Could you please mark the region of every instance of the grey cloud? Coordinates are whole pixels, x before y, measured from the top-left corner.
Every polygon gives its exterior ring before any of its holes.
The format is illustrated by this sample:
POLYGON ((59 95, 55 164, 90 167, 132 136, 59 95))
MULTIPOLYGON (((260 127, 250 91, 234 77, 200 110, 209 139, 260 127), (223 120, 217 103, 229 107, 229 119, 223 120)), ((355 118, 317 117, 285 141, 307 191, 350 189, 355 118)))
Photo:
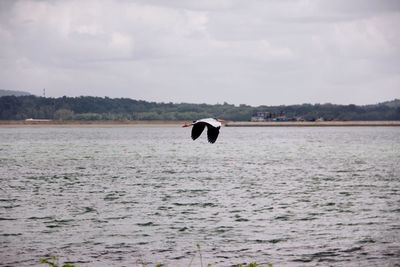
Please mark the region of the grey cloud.
POLYGON ((400 73, 400 35, 395 26, 400 24, 400 1, 341 1, 307 1, 297 0, 245 1, 225 0, 189 1, 177 0, 167 1, 145 0, 129 1, 108 0, 104 1, 0 1, 0 88, 29 90, 38 95, 45 86, 49 95, 94 95, 116 97, 128 97, 156 101, 221 103, 225 101, 237 104, 285 104, 309 102, 355 103, 360 104, 381 101, 399 97, 400 73))

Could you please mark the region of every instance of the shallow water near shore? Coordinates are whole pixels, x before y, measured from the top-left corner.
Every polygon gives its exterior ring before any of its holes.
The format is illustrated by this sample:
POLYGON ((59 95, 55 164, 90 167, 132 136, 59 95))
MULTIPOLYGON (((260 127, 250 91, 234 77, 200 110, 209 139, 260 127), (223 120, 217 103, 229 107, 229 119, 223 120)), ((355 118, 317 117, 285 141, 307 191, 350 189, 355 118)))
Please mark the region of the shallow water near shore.
MULTIPOLYGON (((190 138, 190 129, 175 127, 152 127, 86 128, 70 126, 65 128, 53 127, 39 127, 0 128, 0 266, 27 266, 38 265, 38 260, 49 255, 59 256, 61 261, 75 262, 79 266, 134 266, 141 261, 153 265, 158 262, 171 266, 188 266, 200 245, 204 265, 223 266, 245 262, 272 263, 276 266, 391 266, 400 263, 400 127, 254 128, 222 128, 220 136, 214 145, 208 144, 204 135, 194 142, 190 138)), ((197 254, 191 266, 199 266, 199 258, 197 254)))

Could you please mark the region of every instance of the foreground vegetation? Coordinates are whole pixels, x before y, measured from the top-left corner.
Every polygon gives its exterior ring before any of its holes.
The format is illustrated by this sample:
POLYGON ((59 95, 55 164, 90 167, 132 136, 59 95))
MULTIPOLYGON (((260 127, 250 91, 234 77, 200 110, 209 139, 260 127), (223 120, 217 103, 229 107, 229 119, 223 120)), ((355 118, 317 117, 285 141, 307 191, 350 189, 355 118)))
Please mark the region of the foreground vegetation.
POLYGON ((283 114, 289 118, 302 118, 306 120, 314 120, 321 117, 327 120, 359 120, 363 121, 370 120, 400 120, 400 100, 395 100, 374 105, 356 106, 358 105, 309 104, 282 106, 262 106, 254 107, 242 104, 238 106, 226 103, 213 105, 208 104, 170 103, 158 103, 122 98, 106 98, 85 96, 79 97, 71 97, 49 98, 30 95, 26 96, 0 96, 0 120, 21 120, 30 118, 39 119, 68 120, 192 120, 205 117, 216 117, 236 121, 249 121, 253 115, 259 112, 267 112, 273 114, 283 114))
MULTIPOLYGON (((49 265, 47 266, 56 267, 78 267, 71 263, 61 263, 60 265, 58 258, 54 256, 53 256, 49 258, 44 258, 39 260, 39 263, 49 265)), ((273 267, 273 265, 269 263, 267 264, 258 264, 254 262, 250 262, 252 263, 236 264, 232 265, 232 267, 273 267)), ((188 267, 191 267, 194 260, 196 256, 198 256, 200 261, 200 267, 203 267, 203 262, 201 248, 199 244, 196 244, 197 250, 196 252, 193 256, 190 262, 188 267)), ((142 261, 141 261, 136 264, 136 266, 146 267, 146 264, 142 261)), ((160 264, 160 263, 155 265, 155 267, 161 267, 165 265, 160 264)), ((208 263, 207 267, 212 267, 212 265, 208 263)))
MULTIPOLYGON (((59 263, 57 258, 55 257, 50 257, 52 258, 41 259, 40 258, 39 263, 49 265, 47 266, 54 267, 79 267, 71 263, 59 263)), ((273 265, 271 264, 264 265, 260 265, 254 262, 248 264, 244 264, 232 265, 232 267, 273 267, 273 265)), ((161 267, 165 265, 159 264, 158 264, 154 267, 161 267)), ((208 267, 212 267, 211 263, 206 266, 208 267)), ((147 265, 143 264, 142 263, 142 267, 144 267, 147 265)))
MULTIPOLYGON (((59 263, 59 262, 58 258, 53 256, 53 257, 41 259, 40 258, 39 263, 44 264, 51 267, 79 267, 74 264, 70 263, 59 263)), ((258 264, 255 262, 250 262, 252 263, 236 264, 231 266, 234 267, 273 267, 273 265, 271 264, 258 264)), ((145 267, 148 266, 143 263, 140 263, 140 265, 135 265, 138 266, 145 267)), ((155 267, 162 267, 165 265, 161 264, 156 264, 155 267)), ((207 267, 212 267, 212 265, 208 263, 207 267)), ((189 267, 191 267, 191 266, 192 261, 189 265, 189 267)), ((203 267, 202 263, 200 267, 203 267)))
POLYGON ((62 263, 60 264, 57 257, 53 256, 49 258, 44 258, 39 260, 39 263, 49 265, 47 266, 56 267, 77 267, 74 264, 70 263, 62 263))

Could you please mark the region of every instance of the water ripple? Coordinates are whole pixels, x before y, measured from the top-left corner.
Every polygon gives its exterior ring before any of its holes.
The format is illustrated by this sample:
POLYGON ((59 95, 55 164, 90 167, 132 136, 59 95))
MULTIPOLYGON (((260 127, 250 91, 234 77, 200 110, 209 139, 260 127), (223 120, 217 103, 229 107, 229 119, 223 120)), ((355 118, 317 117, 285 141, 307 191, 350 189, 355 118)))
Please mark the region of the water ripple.
POLYGON ((201 247, 202 260, 215 266, 227 266, 243 262, 272 263, 277 266, 394 266, 400 262, 400 128, 224 128, 217 143, 209 145, 206 140, 191 141, 188 132, 180 128, 167 127, 89 128, 44 128, 0 128, 1 153, 0 208, 0 266, 31 266, 40 258, 57 254, 62 261, 84 266, 136 266, 141 262, 151 265, 161 261, 169 266, 188 266, 194 256, 193 266, 200 266, 197 244, 201 247))

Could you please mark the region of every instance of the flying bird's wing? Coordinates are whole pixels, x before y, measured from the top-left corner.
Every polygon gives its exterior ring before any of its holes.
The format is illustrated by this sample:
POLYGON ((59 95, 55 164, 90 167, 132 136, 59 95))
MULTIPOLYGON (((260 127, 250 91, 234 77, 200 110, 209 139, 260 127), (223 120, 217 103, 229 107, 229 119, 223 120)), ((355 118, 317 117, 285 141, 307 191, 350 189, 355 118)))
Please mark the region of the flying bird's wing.
POLYGON ((217 120, 213 118, 205 118, 207 119, 203 119, 196 121, 199 122, 203 122, 208 124, 212 126, 218 128, 216 127, 221 127, 221 122, 220 122, 217 120))
POLYGON ((191 138, 194 140, 196 140, 202 133, 205 127, 206 123, 202 122, 196 122, 193 126, 191 134, 191 138))
POLYGON ((212 143, 216 143, 214 142, 216 141, 219 134, 219 131, 220 127, 214 127, 210 125, 207 125, 207 132, 208 142, 212 143))

